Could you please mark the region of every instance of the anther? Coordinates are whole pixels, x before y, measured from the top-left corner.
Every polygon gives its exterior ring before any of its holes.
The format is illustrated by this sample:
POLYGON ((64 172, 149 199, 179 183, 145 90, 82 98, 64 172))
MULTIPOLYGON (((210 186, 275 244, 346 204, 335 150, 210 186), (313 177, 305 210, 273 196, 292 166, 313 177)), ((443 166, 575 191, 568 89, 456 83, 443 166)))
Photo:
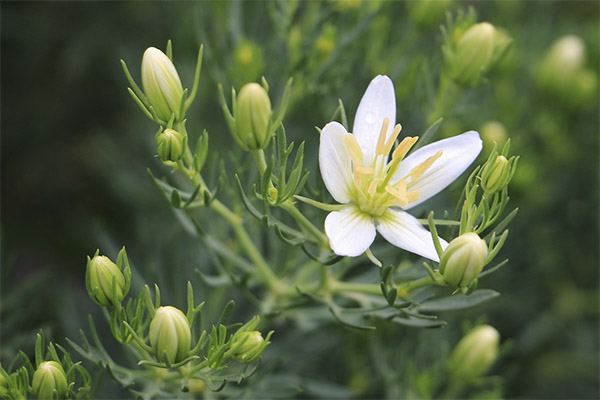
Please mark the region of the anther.
POLYGON ((385 118, 383 122, 381 130, 379 135, 378 140, 376 147, 376 155, 384 155, 387 154, 383 152, 384 148, 387 131, 389 124, 389 119, 385 118))
POLYGON ((394 187, 387 185, 384 190, 393 196, 397 199, 400 206, 406 206, 409 202, 405 193, 400 192, 399 190, 394 187))
POLYGON ((392 159, 400 158, 400 160, 402 160, 408 152, 411 149, 418 139, 418 137, 414 136, 416 137, 405 137, 396 148, 392 154, 392 159))
POLYGON ((344 141, 347 148, 348 149, 353 162, 354 162, 355 166, 362 165, 363 163, 363 154, 359 144, 353 134, 346 134, 344 137, 344 141))
POLYGON ((437 152, 432 156, 427 159, 422 163, 416 167, 411 170, 410 174, 413 182, 421 177, 432 165, 442 154, 442 150, 440 150, 437 152))
POLYGON ((402 126, 399 124, 397 124, 394 129, 390 137, 386 143, 383 150, 383 154, 385 155, 389 154, 390 151, 394 143, 402 129, 402 126))

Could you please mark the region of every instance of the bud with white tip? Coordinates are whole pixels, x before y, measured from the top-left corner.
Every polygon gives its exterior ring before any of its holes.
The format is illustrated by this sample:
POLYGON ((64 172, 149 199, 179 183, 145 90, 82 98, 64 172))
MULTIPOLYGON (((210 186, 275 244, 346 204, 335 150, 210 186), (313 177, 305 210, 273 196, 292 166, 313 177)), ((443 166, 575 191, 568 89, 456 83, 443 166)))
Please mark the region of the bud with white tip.
POLYGON ((191 332, 189 323, 186 316, 177 308, 170 306, 162 306, 157 309, 153 318, 150 324, 149 333, 149 337, 152 348, 156 356, 163 362, 176 363, 185 359, 188 355, 190 351, 191 339, 191 332))
POLYGON ((446 283, 450 285, 463 288, 472 284, 477 278, 485 265, 488 254, 488 247, 485 241, 473 232, 468 232, 452 240, 442 255, 439 266, 439 271, 446 283))
POLYGON ((143 55, 141 71, 143 89, 148 101, 160 119, 166 122, 170 120, 173 114, 175 115, 175 121, 180 121, 182 117, 180 113, 183 94, 183 88, 177 71, 171 60, 160 50, 150 46, 143 55))

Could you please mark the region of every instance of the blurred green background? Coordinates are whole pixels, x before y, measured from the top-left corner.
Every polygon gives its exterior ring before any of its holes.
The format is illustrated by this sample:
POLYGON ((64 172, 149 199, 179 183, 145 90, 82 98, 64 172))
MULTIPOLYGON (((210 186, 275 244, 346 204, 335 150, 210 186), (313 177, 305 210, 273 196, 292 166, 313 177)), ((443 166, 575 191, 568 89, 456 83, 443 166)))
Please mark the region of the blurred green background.
MULTIPOLYGON (((209 130, 213 151, 226 156, 231 142, 217 100, 217 83, 236 87, 265 75, 276 103, 288 76, 294 76, 294 95, 285 123, 289 137, 307 141, 307 168, 316 167, 317 136, 313 126, 323 126, 331 117, 341 97, 351 118, 368 81, 377 74, 389 74, 397 88, 398 118, 408 134, 422 132, 430 100, 426 95, 427 71, 436 74, 442 63, 440 26, 446 9, 453 13, 472 5, 479 19, 505 29, 515 40, 507 56, 482 85, 467 91, 442 125, 442 135, 453 135, 473 128, 492 137, 490 121, 499 121, 512 139, 512 153, 520 155, 519 169, 510 188, 511 204, 520 208, 502 255, 511 259, 507 266, 479 285, 501 291, 502 297, 454 318, 444 332, 385 328, 373 334, 353 333, 332 324, 302 335, 289 325, 281 330, 281 344, 272 351, 288 350, 283 369, 299 376, 314 377, 316 362, 325 380, 350 389, 338 396, 401 397, 400 391, 377 389, 378 384, 393 388, 412 375, 398 359, 386 369, 384 358, 367 361, 356 351, 366 342, 369 354, 382 354, 381 343, 397 343, 397 354, 421 366, 434 361, 435 351, 424 344, 441 339, 455 344, 461 334, 461 323, 482 317, 500 331, 506 350, 492 373, 502 376, 505 398, 599 398, 599 213, 599 120, 597 83, 600 43, 598 1, 522 1, 440 2, 423 12, 412 2, 300 2, 297 9, 279 2, 226 2, 2 2, 1 7, 2 192, 1 359, 4 366, 21 349, 31 353, 36 332, 43 327, 60 344, 65 335, 75 338, 88 313, 98 314, 84 288, 85 257, 98 249, 112 257, 123 244, 144 280, 157 283, 175 298, 180 284, 193 277, 168 264, 193 264, 203 250, 183 231, 146 173, 146 167, 163 176, 167 170, 155 159, 154 128, 129 98, 119 60, 125 59, 136 78, 145 47, 164 47, 168 39, 173 39, 175 61, 185 86, 191 85, 196 51, 203 42, 205 51, 199 96, 189 113, 191 125, 209 130), (538 66, 555 40, 566 34, 578 35, 586 46, 585 66, 596 80, 596 86, 574 87, 565 94, 537 81, 538 66), (290 360, 289 353, 300 337, 314 347, 313 356, 290 360)), ((319 397, 319 387, 306 384, 305 395, 319 397)))

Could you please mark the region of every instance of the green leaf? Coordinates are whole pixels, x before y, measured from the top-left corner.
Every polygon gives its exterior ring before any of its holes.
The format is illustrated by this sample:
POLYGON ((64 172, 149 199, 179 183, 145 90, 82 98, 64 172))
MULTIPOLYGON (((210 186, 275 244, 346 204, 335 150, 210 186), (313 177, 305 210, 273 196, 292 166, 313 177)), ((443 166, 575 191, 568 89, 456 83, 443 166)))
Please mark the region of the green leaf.
POLYGON ((419 308, 419 311, 433 311, 437 312, 444 311, 455 311, 473 307, 492 299, 500 295, 498 292, 488 289, 474 291, 471 295, 457 295, 440 298, 435 299, 423 302, 419 308))

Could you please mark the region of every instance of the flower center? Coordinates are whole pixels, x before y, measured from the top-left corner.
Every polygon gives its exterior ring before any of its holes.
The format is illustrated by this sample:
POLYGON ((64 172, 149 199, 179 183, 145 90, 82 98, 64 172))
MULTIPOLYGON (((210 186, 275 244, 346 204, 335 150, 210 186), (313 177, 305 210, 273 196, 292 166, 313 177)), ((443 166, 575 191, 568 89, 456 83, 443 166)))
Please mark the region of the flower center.
POLYGON ((405 207, 410 203, 419 200, 419 190, 409 190, 410 186, 425 173, 442 154, 441 150, 411 170, 408 176, 391 184, 391 181, 398 170, 401 162, 418 139, 418 137, 406 137, 395 147, 390 160, 386 160, 402 128, 400 124, 396 125, 390 137, 386 142, 386 135, 390 121, 385 118, 378 138, 373 165, 365 166, 363 162, 364 156, 359 144, 353 134, 347 134, 344 139, 352 159, 353 177, 356 189, 355 194, 355 200, 360 210, 373 216, 381 216, 388 207, 395 206, 405 207))

